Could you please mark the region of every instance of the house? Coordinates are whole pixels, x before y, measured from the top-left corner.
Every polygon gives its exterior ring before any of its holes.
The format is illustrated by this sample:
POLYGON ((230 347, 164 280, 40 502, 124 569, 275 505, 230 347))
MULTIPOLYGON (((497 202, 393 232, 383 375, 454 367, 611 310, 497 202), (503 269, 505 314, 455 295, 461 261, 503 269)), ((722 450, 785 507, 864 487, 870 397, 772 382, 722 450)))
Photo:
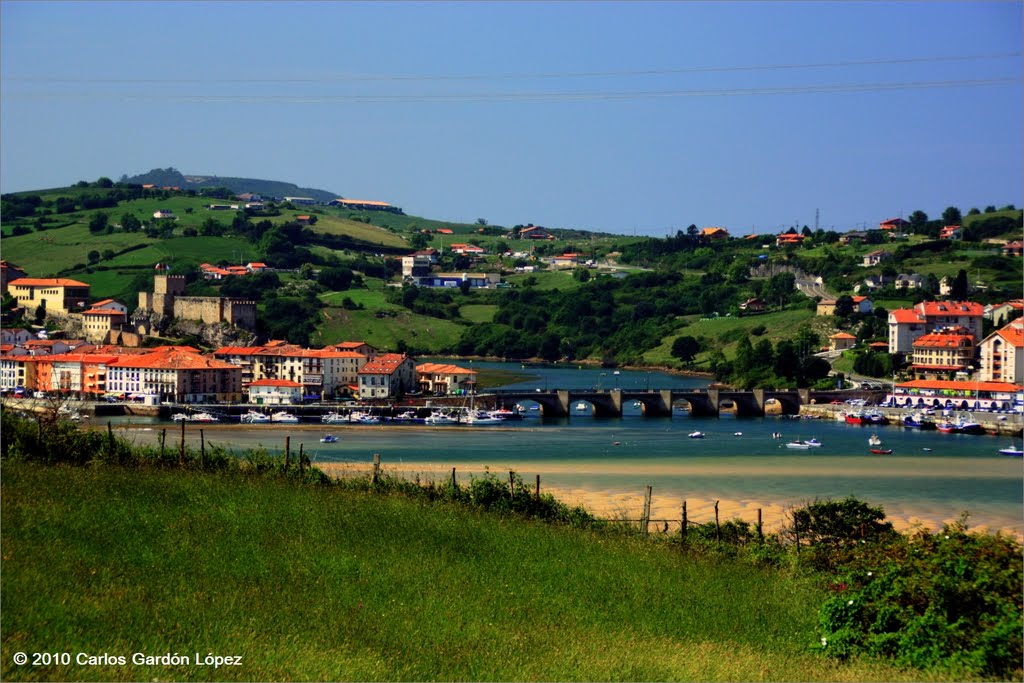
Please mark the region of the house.
POLYGON ((385 399, 397 396, 402 393, 414 390, 417 385, 415 364, 411 358, 403 354, 382 354, 367 363, 358 371, 358 387, 359 397, 363 399, 385 399))
POLYGON ((17 345, 22 344, 36 337, 28 330, 20 328, 18 329, 0 329, 0 344, 9 345, 17 345))
POLYGON ((384 211, 401 214, 403 210, 398 207, 385 202, 370 200, 365 200, 345 199, 339 198, 329 202, 330 205, 352 210, 384 211))
POLYGON ((537 226, 530 225, 519 230, 519 239, 534 239, 553 240, 556 238, 544 228, 537 226))
POLYGON ((93 308, 81 314, 84 335, 89 342, 100 343, 105 341, 110 331, 118 329, 126 322, 126 312, 107 308, 93 308))
POLYGON ((1024 319, 1016 319, 987 337, 980 343, 980 380, 984 382, 1008 382, 1016 384, 1024 383, 1024 319))
POLYGON ((102 309, 118 311, 126 315, 128 312, 127 306, 112 299, 105 299, 94 303, 89 307, 92 309, 102 309))
POLYGON ((981 339, 983 308, 981 304, 970 302, 936 301, 924 301, 908 309, 897 309, 890 311, 888 320, 889 332, 889 347, 891 353, 911 353, 916 339, 937 329, 957 327, 966 329, 971 336, 975 344, 981 339))
POLYGON ((441 288, 448 287, 460 287, 465 281, 470 288, 494 288, 500 281, 500 273, 430 273, 415 280, 416 286, 441 288))
POLYGON ((211 204, 206 206, 207 209, 211 211, 225 211, 239 208, 238 205, 218 204, 211 204))
POLYGON ((235 198, 241 201, 246 202, 262 202, 263 198, 261 195, 253 193, 244 193, 235 195, 235 198))
POLYGON ((579 253, 565 253, 552 257, 551 262, 552 265, 558 268, 566 268, 575 267, 579 262, 579 253))
POLYGON ((992 321, 995 326, 1001 326, 1007 323, 1013 317, 1020 316, 1024 311, 1024 299, 1017 299, 998 304, 985 306, 984 311, 984 318, 992 321))
POLYGON ((16 266, 5 260, 0 260, 0 291, 7 293, 9 283, 20 278, 26 277, 26 272, 16 266))
POLYGON ((879 274, 877 275, 871 275, 865 278, 862 283, 855 288, 856 292, 861 288, 871 290, 880 289, 895 283, 896 278, 890 275, 879 274))
POLYGON ((297 215, 295 218, 296 222, 301 225, 310 225, 311 219, 311 215, 297 215))
POLYGON ((247 271, 252 273, 261 272, 268 268, 266 264, 262 262, 249 262, 245 267, 247 271))
POLYGON ((975 342, 971 333, 964 327, 953 327, 920 336, 912 342, 913 359, 912 364, 915 376, 919 379, 941 379, 952 373, 965 371, 973 364, 975 352, 975 342))
POLYGON ((883 341, 877 342, 872 342, 867 345, 873 352, 879 352, 888 353, 888 343, 883 341))
POLYGON ((165 209, 161 209, 154 212, 153 215, 153 219, 176 219, 175 214, 170 210, 165 209))
POLYGON ((416 366, 417 381, 422 392, 432 395, 466 394, 475 388, 477 372, 451 364, 437 363, 425 363, 416 366))
POLYGON ((837 303, 835 299, 823 299, 816 304, 816 315, 821 316, 835 315, 835 307, 837 303))
POLYGON ((431 267, 433 262, 430 256, 414 253, 414 254, 401 257, 403 279, 415 279, 429 275, 431 267))
POLYGON ((873 303, 871 299, 865 296, 854 295, 856 296, 852 296, 853 304, 853 309, 855 313, 866 314, 873 312, 873 303))
POLYGON ((306 205, 314 205, 318 203, 315 199, 308 197, 289 197, 287 196, 283 198, 285 202, 289 202, 293 204, 306 205))
POLYGON ((17 300, 20 307, 33 311, 41 305, 48 315, 66 316, 70 313, 85 310, 89 297, 89 284, 66 278, 25 278, 14 280, 9 286, 10 291, 17 300))
POLYGON ((856 345, 856 337, 850 333, 840 332, 829 336, 830 341, 829 350, 833 352, 841 351, 852 348, 856 345))
POLYGON ((700 235, 701 238, 706 241, 712 241, 725 240, 729 238, 729 234, 726 229, 719 227, 706 227, 701 230, 700 235))
POLYGON ((939 233, 939 239, 958 240, 962 239, 962 230, 960 225, 950 225, 942 228, 939 233))
POLYGON ((450 252, 466 255, 480 255, 486 253, 486 250, 476 245, 460 243, 453 243, 449 246, 450 252))
POLYGON ((793 232, 795 233, 783 233, 776 236, 776 247, 792 246, 794 245, 798 246, 802 244, 805 238, 802 234, 793 232))
POLYGON ((763 312, 765 309, 765 303, 757 297, 748 299, 739 305, 739 310, 747 312, 763 312))
POLYGON ((1016 240, 1009 242, 1001 247, 1001 251, 1004 256, 1013 257, 1021 257, 1024 252, 1024 243, 1020 240, 1016 240))
POLYGON ((862 266, 867 267, 875 266, 879 264, 883 261, 891 258, 891 254, 883 250, 876 250, 864 255, 863 257, 862 266))
POLYGON ((261 405, 277 405, 298 404, 302 402, 303 390, 303 385, 297 382, 283 379, 263 379, 250 382, 247 388, 249 402, 261 405))
POLYGON ((839 243, 843 245, 859 244, 867 239, 867 232, 863 231, 850 231, 839 237, 839 243))
POLYGON ((156 395, 162 401, 172 401, 180 403, 231 402, 242 400, 241 368, 236 365, 201 355, 196 349, 186 346, 165 346, 146 354, 123 356, 107 364, 107 383, 108 391, 131 394, 156 395))
POLYGON ((880 223, 878 228, 884 231, 902 232, 902 230, 910 225, 910 223, 901 218, 891 218, 880 223))
POLYGON ((924 284, 924 277, 916 273, 911 274, 899 274, 896 278, 894 285, 897 290, 913 290, 920 289, 924 284))

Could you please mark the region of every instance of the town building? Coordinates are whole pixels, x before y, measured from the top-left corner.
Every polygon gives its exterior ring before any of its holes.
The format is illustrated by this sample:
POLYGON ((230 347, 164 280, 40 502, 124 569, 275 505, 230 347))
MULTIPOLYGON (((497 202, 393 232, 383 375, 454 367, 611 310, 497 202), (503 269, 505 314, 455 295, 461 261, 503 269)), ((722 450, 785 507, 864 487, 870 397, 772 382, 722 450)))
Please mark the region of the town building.
POLYGON ((314 205, 318 203, 315 199, 308 197, 293 197, 287 196, 282 199, 285 201, 293 204, 306 205, 314 205))
POLYGON ((200 321, 207 324, 227 323, 248 330, 255 329, 256 306, 254 301, 222 297, 199 297, 185 296, 185 277, 181 275, 158 274, 154 275, 154 293, 139 292, 139 307, 145 311, 154 312, 166 317, 171 317, 179 319, 200 321))
POLYGON ((579 253, 565 253, 551 257, 551 264, 557 268, 572 268, 579 264, 579 253))
POLYGON ((415 284, 422 287, 434 287, 438 288, 451 287, 460 287, 464 281, 471 288, 493 288, 500 282, 500 273, 431 273, 416 279, 415 284))
POLYGON ((776 246, 779 247, 791 246, 795 245, 798 246, 802 244, 805 238, 805 236, 799 233, 783 233, 776 236, 776 246))
POLYGON ((268 405, 301 404, 303 396, 303 385, 294 381, 282 379, 264 379, 251 382, 247 388, 249 403, 268 405))
POLYGON ((834 299, 821 299, 816 306, 816 316, 830 316, 835 314, 835 308, 837 301, 834 299))
POLYGON ((980 380, 987 382, 1009 382, 1017 384, 1024 383, 1024 319, 1018 318, 985 338, 980 345, 980 380))
POLYGON ((746 300, 739 305, 739 310, 749 313, 756 313, 763 312, 766 307, 764 302, 760 299, 755 297, 746 300))
POLYGON ((888 397, 897 406, 918 409, 930 408, 935 409, 981 410, 1020 411, 1024 403, 1024 386, 1018 383, 971 381, 917 380, 896 384, 892 395, 888 397))
POLYGON ((433 363, 424 363, 416 366, 417 381, 422 392, 431 395, 463 394, 472 392, 476 384, 476 372, 453 364, 433 363))
POLYGON ((66 278, 34 278, 22 277, 10 283, 9 290, 16 299, 19 306, 32 312, 42 305, 48 315, 65 316, 85 310, 89 299, 89 284, 66 278))
POLYGON ((379 211, 384 211, 399 214, 403 213, 402 209, 385 202, 380 201, 368 200, 346 199, 338 198, 328 203, 331 205, 352 210, 379 211))
POLYGON ((719 227, 706 227, 701 230, 700 235, 701 238, 707 241, 713 241, 726 240, 730 237, 727 229, 719 227))
POLYGON ((984 307, 984 317, 992 322, 997 327, 1003 326, 1013 318, 1018 317, 1024 313, 1024 299, 1017 299, 998 304, 988 305, 984 307))
POLYGON ((882 262, 891 258, 891 254, 883 250, 876 250, 864 255, 862 261, 862 267, 870 267, 878 265, 882 262))
POLYGON ((922 288, 925 280, 924 277, 917 273, 909 274, 902 274, 902 273, 897 276, 894 286, 897 290, 916 290, 922 288))
POLYGON ((86 340, 95 343, 101 343, 106 341, 111 331, 119 329, 126 321, 126 312, 107 308, 94 308, 81 313, 83 332, 86 340))
POLYGON ((454 253, 465 255, 481 255, 486 253, 485 249, 476 245, 464 243, 453 243, 449 246, 449 250, 454 253))
POLYGON ((833 352, 840 352, 852 348, 856 345, 856 338, 854 335, 844 332, 840 332, 829 336, 830 341, 829 350, 833 352))
POLYGON ((155 395, 161 400, 182 403, 223 402, 236 402, 242 400, 241 367, 226 362, 203 356, 195 348, 184 346, 169 346, 159 348, 147 354, 123 356, 107 364, 107 387, 110 392, 143 395, 155 395))
POLYGON ((939 239, 956 240, 962 239, 962 229, 960 225, 950 225, 942 228, 938 234, 939 239))
POLYGON ((556 238, 543 227, 530 225, 519 230, 519 239, 534 239, 553 240, 556 238))
POLYGON ((1020 240, 1015 240, 1009 242, 1001 247, 1001 251, 1004 256, 1013 257, 1021 257, 1024 253, 1024 243, 1020 240))
POLYGON ((364 399, 385 399, 395 397, 402 393, 414 390, 417 385, 415 364, 411 358, 403 354, 383 354, 370 361, 359 371, 358 376, 359 398, 364 399))
POLYGON ((908 354, 913 351, 913 342, 920 337, 940 328, 964 327, 972 337, 975 344, 981 340, 983 308, 981 304, 970 302, 938 301, 924 301, 908 309, 897 309, 890 311, 888 319, 889 333, 888 337, 890 352, 908 354))
POLYGON ((915 376, 919 379, 944 379, 956 373, 968 372, 973 366, 975 354, 975 344, 973 336, 966 328, 954 327, 920 336, 912 342, 912 366, 915 376))
POLYGON ((905 228, 909 227, 910 223, 902 218, 892 218, 880 222, 879 227, 882 231, 902 232, 905 228))

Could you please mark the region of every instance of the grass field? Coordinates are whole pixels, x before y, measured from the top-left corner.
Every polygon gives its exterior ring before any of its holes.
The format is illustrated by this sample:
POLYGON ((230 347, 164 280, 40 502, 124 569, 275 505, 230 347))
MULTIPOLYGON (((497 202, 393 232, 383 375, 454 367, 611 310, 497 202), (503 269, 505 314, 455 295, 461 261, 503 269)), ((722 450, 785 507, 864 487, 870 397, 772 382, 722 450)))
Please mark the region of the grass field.
POLYGON ((325 488, 302 487, 274 477, 111 467, 42 466, 5 460, 2 466, 2 680, 552 680, 575 681, 610 680, 925 680, 921 673, 863 661, 840 662, 820 655, 815 614, 827 592, 816 582, 787 571, 683 555, 669 547, 636 539, 486 514, 455 506, 325 488), (68 666, 15 666, 14 652, 73 652, 68 666), (186 655, 189 664, 166 666, 131 663, 132 653, 186 655), (80 666, 74 653, 127 657, 125 665, 80 666), (194 664, 208 654, 240 657, 240 664, 215 669, 194 664))
POLYGON ((465 319, 473 323, 487 323, 492 322, 499 306, 488 304, 468 304, 460 307, 460 315, 465 319))
POLYGON ((537 289, 546 290, 553 289, 568 290, 577 288, 582 284, 573 278, 571 269, 563 271, 541 271, 533 273, 510 275, 504 278, 508 282, 514 286, 519 287, 525 286, 528 281, 534 282, 531 286, 537 289))
POLYGON ((385 304, 382 308, 362 310, 348 310, 338 307, 323 308, 323 321, 311 340, 311 345, 318 346, 345 340, 359 340, 364 341, 381 350, 397 351, 400 339, 420 353, 440 353, 449 349, 458 341, 465 327, 455 322, 412 313, 407 310, 385 304))

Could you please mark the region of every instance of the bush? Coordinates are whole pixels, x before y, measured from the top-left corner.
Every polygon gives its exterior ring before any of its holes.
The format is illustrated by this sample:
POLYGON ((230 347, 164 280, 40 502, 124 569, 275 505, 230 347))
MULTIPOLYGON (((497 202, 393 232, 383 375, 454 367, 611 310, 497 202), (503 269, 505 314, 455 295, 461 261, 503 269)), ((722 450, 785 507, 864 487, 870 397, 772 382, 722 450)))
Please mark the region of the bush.
POLYGON ((970 534, 961 520, 935 534, 926 532, 892 538, 883 544, 866 544, 853 554, 832 586, 834 594, 819 610, 824 652, 843 658, 862 653, 891 658, 898 664, 923 669, 943 669, 958 677, 992 677, 1007 680, 1021 678, 1022 646, 1022 563, 1020 542, 1003 535, 970 534))

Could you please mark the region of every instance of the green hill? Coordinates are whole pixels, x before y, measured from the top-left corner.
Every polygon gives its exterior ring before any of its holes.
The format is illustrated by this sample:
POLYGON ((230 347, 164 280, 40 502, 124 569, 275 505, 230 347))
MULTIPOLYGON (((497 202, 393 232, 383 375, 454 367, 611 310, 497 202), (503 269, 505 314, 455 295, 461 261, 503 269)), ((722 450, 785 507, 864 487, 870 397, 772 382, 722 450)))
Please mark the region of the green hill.
POLYGON ((237 194, 250 193, 271 197, 282 198, 286 196, 294 196, 309 197, 325 203, 342 196, 336 193, 324 190, 300 187, 292 183, 268 180, 210 175, 185 175, 172 167, 165 169, 154 169, 146 173, 133 176, 122 176, 121 182, 137 184, 153 184, 159 187, 179 187, 183 190, 220 187, 226 188, 237 194))

